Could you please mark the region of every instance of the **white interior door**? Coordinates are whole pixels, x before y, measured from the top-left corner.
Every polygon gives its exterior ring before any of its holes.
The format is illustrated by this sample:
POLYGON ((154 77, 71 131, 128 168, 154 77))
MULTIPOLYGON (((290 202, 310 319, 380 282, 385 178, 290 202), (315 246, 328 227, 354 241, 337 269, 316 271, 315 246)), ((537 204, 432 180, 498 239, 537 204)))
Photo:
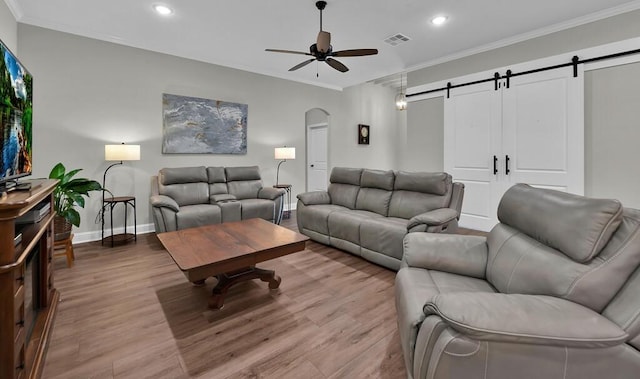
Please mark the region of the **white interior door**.
POLYGON ((538 187, 549 188, 584 195, 584 88, 583 71, 578 71, 578 77, 573 77, 573 69, 569 67, 565 69, 554 70, 512 78, 509 88, 505 88, 503 92, 503 158, 509 157, 509 172, 505 177, 504 192, 515 183, 525 183, 538 187))
POLYGON ((493 162, 501 156, 501 91, 496 91, 493 82, 450 90, 450 98, 445 98, 444 107, 444 170, 452 175, 454 180, 465 184, 465 190, 460 225, 464 227, 488 231, 496 224, 496 211, 499 198, 499 170, 493 170, 499 168, 500 161, 493 162))
POLYGON ((327 177, 328 135, 328 124, 318 124, 309 126, 307 132, 307 181, 308 191, 327 191, 327 177))

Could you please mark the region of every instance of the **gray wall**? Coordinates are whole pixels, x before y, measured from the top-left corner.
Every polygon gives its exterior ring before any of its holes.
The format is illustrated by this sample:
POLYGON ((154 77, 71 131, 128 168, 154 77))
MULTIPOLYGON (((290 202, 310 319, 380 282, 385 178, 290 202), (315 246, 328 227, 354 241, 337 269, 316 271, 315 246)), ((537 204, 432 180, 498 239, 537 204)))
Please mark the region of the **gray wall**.
MULTIPOLYGON (((162 167, 259 165, 266 185, 274 185, 277 162, 273 156, 274 146, 296 146, 302 158, 305 154, 305 111, 317 107, 327 110, 332 116, 332 126, 338 139, 343 122, 343 92, 336 91, 137 49, 26 25, 19 23, 18 38, 22 61, 34 75, 34 177, 46 176, 55 163, 61 161, 69 168, 83 168, 82 175, 101 181, 103 172, 110 162, 104 161, 104 144, 126 142, 141 145, 141 160, 114 167, 109 173, 106 187, 117 195, 136 195, 138 205, 138 225, 152 223, 148 207, 149 179, 162 167), (161 153, 162 131, 162 93, 186 95, 248 104, 248 153, 244 155, 165 155, 161 153)), ((296 159, 281 167, 280 177, 283 182, 292 183, 294 194, 304 191, 304 159, 296 159)), ((101 229, 93 222, 100 208, 100 195, 94 195, 82 213, 82 223, 79 233, 101 229)), ((349 159, 338 159, 343 164, 350 164, 349 159)))
MULTIPOLYGON (((640 64, 634 64, 589 72, 585 73, 585 194, 594 197, 610 197, 620 199, 625 206, 640 208, 640 179, 637 173, 640 109, 639 105, 640 64)), ((640 11, 634 11, 498 49, 408 73, 409 87, 450 79, 459 76, 568 52, 640 36, 640 11)), ((432 162, 442 162, 443 151, 439 149, 425 149, 410 138, 412 134, 429 144, 431 136, 442 136, 443 107, 434 104, 432 100, 409 103, 406 128, 407 140, 405 156, 432 162)), ((409 160, 403 160, 401 169, 414 169, 414 164, 409 160)))
POLYGON ((400 166, 403 170, 412 171, 424 171, 435 172, 443 170, 443 147, 444 141, 443 118, 443 113, 444 101, 442 97, 427 99, 411 103, 409 110, 406 114, 406 125, 411 125, 411 128, 406 128, 406 134, 404 148, 399 149, 400 155, 400 166))
POLYGON ((4 1, 0 1, 0 38, 4 43, 7 46, 16 54, 18 54, 17 47, 17 23, 13 15, 4 1))
POLYGON ((587 196, 611 198, 617 198, 626 206, 640 209, 640 63, 626 65, 592 71, 585 73, 585 190, 587 196))
MULTIPOLYGON (((362 167, 376 169, 393 169, 397 167, 397 156, 396 151, 398 144, 398 137, 400 132, 397 126, 397 119, 395 105, 395 91, 390 88, 369 83, 365 83, 360 85, 346 88, 344 94, 345 119, 344 123, 346 127, 340 130, 330 129, 330 161, 332 166, 362 167), (370 126, 370 145, 357 144, 358 136, 358 124, 365 124, 370 126)), ((330 123, 334 125, 334 121, 332 116, 330 123)))

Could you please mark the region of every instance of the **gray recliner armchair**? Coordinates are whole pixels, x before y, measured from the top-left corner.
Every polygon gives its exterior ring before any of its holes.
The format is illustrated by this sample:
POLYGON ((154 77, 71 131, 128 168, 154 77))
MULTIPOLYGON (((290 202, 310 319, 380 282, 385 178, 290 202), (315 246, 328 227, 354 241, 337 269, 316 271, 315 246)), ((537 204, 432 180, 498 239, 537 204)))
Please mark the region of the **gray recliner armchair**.
POLYGON ((640 378, 640 210, 624 209, 618 201, 588 198, 519 184, 506 191, 498 209, 499 222, 487 237, 416 233, 405 236, 402 267, 396 277, 396 304, 400 337, 409 378, 562 379, 640 378))

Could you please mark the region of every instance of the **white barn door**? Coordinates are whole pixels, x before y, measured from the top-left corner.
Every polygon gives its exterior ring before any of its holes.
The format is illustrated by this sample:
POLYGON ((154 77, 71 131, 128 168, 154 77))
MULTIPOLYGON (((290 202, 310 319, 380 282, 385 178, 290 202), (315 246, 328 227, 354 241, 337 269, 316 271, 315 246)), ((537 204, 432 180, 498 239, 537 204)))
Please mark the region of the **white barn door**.
POLYGON ((449 98, 445 98, 444 121, 444 169, 452 175, 455 181, 465 183, 465 192, 460 223, 462 227, 488 231, 497 223, 497 207, 502 196, 507 189, 517 183, 527 183, 537 187, 556 189, 582 195, 584 191, 584 85, 582 69, 577 78, 573 76, 572 67, 510 78, 509 89, 505 79, 500 80, 500 87, 497 91, 493 82, 452 89, 449 98))
POLYGON ((503 91, 503 157, 510 156, 509 173, 506 177, 504 192, 512 185, 518 183, 525 183, 538 187, 554 189, 584 195, 584 86, 583 73, 580 69, 577 77, 573 78, 572 67, 548 71, 512 78, 510 88, 503 91))
POLYGON ((461 219, 461 225, 471 229, 488 230, 495 224, 495 210, 499 200, 498 173, 494 171, 494 155, 498 160, 502 153, 501 140, 501 92, 495 90, 493 83, 485 83, 451 90, 449 98, 445 98, 444 107, 444 168, 456 181, 464 183, 465 189, 461 219))

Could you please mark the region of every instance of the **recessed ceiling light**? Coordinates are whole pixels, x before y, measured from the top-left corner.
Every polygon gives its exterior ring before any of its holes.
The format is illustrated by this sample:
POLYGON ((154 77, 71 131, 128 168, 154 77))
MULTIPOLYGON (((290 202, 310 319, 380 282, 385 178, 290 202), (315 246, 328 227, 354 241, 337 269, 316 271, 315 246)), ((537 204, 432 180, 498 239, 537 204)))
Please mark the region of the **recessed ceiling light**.
POLYGON ((167 6, 159 4, 157 4, 153 6, 153 8, 158 14, 163 15, 169 15, 173 13, 173 10, 167 6))
POLYGON ((432 24, 439 26, 440 25, 444 24, 448 19, 448 17, 444 16, 436 16, 431 20, 432 24))

